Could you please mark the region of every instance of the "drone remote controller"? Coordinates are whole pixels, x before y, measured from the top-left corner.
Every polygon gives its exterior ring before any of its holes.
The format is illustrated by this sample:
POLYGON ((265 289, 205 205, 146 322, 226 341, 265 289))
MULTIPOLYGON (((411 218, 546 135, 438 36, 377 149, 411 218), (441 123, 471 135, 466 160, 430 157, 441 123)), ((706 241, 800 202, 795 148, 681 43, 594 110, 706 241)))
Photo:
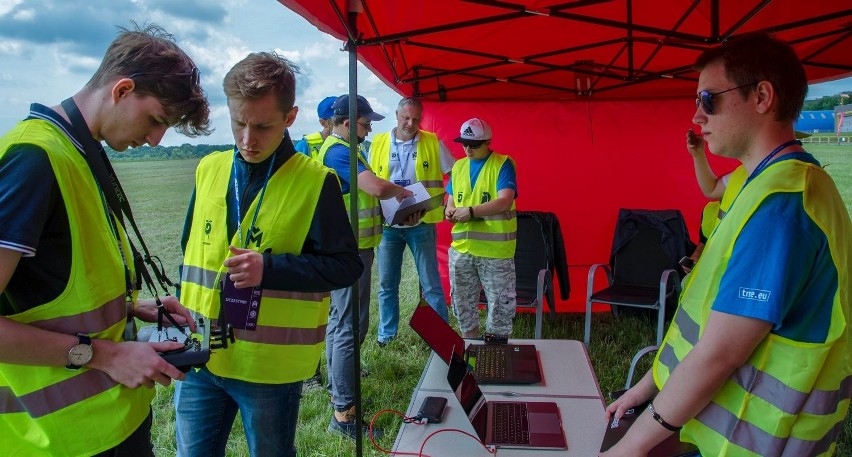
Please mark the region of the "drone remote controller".
POLYGON ((208 320, 201 317, 196 319, 197 330, 196 334, 190 333, 189 326, 175 327, 165 327, 158 331, 155 325, 141 328, 137 337, 137 341, 159 342, 170 341, 185 343, 182 348, 159 353, 166 361, 186 373, 191 367, 201 367, 209 361, 210 355, 210 325, 208 320))

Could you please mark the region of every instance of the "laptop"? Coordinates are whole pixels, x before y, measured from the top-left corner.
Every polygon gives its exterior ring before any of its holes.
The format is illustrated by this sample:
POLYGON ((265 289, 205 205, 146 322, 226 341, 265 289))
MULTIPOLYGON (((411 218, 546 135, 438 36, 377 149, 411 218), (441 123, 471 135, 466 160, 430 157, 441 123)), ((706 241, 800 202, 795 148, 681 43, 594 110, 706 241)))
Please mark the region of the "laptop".
POLYGON ((564 433, 558 404, 550 402, 486 401, 474 376, 468 370, 468 364, 454 351, 451 356, 447 378, 450 386, 475 430, 478 437, 484 444, 505 448, 527 448, 561 450, 567 449, 567 440, 564 433))
POLYGON ((429 306, 417 306, 410 321, 410 325, 442 360, 449 365, 453 351, 466 360, 471 367, 478 382, 482 384, 531 384, 540 383, 542 378, 538 355, 534 345, 505 344, 472 344, 465 349, 465 341, 429 306))
MULTIPOLYGON (((606 451, 616 444, 627 432, 627 431, 647 406, 647 403, 628 410, 618 421, 614 417, 608 424, 600 450, 602 452, 606 451)), ((699 456, 698 449, 695 445, 685 442, 680 442, 678 434, 673 434, 652 449, 647 455, 649 457, 678 457, 699 456)))

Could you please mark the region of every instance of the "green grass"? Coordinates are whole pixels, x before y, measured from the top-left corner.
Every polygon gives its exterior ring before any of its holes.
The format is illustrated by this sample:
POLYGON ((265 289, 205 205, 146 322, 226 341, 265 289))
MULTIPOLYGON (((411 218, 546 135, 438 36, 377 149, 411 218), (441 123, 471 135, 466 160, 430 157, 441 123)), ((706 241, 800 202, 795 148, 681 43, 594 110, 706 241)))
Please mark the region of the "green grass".
MULTIPOLYGON (((179 241, 189 197, 193 188, 194 172, 198 160, 173 160, 169 161, 118 162, 114 165, 132 204, 136 219, 152 254, 160 256, 170 277, 176 281, 176 269, 181 260, 179 241)), ((371 327, 362 350, 362 362, 370 371, 370 375, 362 380, 365 416, 368 421, 375 412, 385 408, 405 411, 429 352, 427 347, 404 323, 418 301, 416 273, 410 255, 406 251, 401 296, 403 322, 399 337, 384 349, 375 345, 377 314, 375 298, 371 304, 371 327)), ((625 317, 615 318, 608 313, 597 313, 590 348, 590 356, 603 393, 623 387, 631 357, 640 348, 653 343, 654 327, 645 319, 625 317)), ((354 443, 329 434, 325 430, 332 413, 327 394, 321 389, 308 393, 302 398, 297 436, 298 455, 310 457, 350 456, 355 454, 354 443)), ((807 144, 807 148, 824 164, 837 183, 848 210, 852 213, 852 147, 821 144, 807 144)), ((175 454, 174 410, 172 403, 173 388, 158 387, 153 407, 155 416, 152 438, 157 456, 171 456, 175 454)), ((555 320, 545 316, 543 330, 544 337, 583 340, 583 315, 575 313, 559 314, 555 320)), ((248 456, 242 426, 237 420, 226 451, 228 456, 248 456)), ((384 415, 377 423, 386 430, 386 436, 378 442, 388 450, 392 445, 399 427, 398 416, 384 415)), ((516 317, 514 338, 532 338, 534 317, 523 312, 516 317)), ((836 455, 852 456, 852 425, 848 416, 836 455)), ((371 456, 385 455, 375 450, 364 440, 364 455, 371 456)), ((377 273, 373 270, 373 297, 375 297, 377 273)), ((648 367, 649 359, 638 371, 640 377, 648 367)))

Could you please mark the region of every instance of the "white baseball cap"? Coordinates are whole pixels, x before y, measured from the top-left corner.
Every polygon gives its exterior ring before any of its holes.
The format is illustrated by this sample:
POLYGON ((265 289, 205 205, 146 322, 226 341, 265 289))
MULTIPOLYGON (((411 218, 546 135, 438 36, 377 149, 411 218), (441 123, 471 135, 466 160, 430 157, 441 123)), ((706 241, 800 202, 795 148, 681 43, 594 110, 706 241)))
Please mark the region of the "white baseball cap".
POLYGON ((471 141, 479 141, 490 140, 492 137, 492 133, 490 128, 486 122, 477 118, 472 118, 462 124, 460 130, 460 136, 453 141, 461 143, 471 141))

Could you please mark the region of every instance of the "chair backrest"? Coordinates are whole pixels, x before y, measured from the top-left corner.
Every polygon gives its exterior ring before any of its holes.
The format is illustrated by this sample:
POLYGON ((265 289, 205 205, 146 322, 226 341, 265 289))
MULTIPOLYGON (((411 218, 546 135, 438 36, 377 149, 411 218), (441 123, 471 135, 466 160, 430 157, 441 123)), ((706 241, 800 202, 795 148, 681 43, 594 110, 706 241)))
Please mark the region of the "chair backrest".
POLYGON ((539 270, 551 270, 552 247, 541 222, 529 214, 519 213, 517 217, 517 240, 515 256, 516 282, 516 287, 519 297, 523 294, 526 297, 530 295, 535 299, 539 270))
POLYGON ((687 227, 679 210, 652 210, 620 209, 613 240, 610 261, 614 283, 652 287, 658 287, 662 272, 667 269, 674 269, 680 275, 684 274, 677 263, 680 258, 691 252, 693 245, 689 239, 687 227))

